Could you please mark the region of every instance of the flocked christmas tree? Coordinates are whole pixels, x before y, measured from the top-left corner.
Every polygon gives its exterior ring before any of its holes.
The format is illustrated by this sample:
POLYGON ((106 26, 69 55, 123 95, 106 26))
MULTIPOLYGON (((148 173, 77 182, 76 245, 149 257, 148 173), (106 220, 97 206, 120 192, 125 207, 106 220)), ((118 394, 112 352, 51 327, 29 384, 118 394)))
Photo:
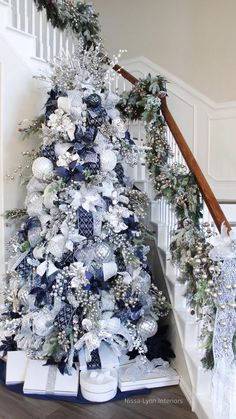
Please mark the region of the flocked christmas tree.
POLYGON ((39 130, 42 142, 38 154, 32 165, 33 175, 27 185, 26 209, 27 215, 19 232, 11 241, 11 255, 6 276, 5 303, 0 323, 6 334, 0 349, 13 349, 25 350, 31 358, 44 359, 58 364, 62 371, 69 372, 79 350, 84 347, 88 363, 92 361, 102 341, 106 341, 119 356, 135 349, 142 355, 147 351, 146 340, 157 332, 157 320, 168 312, 168 303, 163 295, 152 282, 146 256, 149 248, 144 243, 145 230, 140 221, 145 214, 147 201, 145 195, 131 184, 125 173, 124 165, 136 163, 139 150, 130 137, 116 108, 119 97, 111 92, 112 66, 108 65, 101 44, 84 49, 81 41, 70 59, 63 57, 54 61, 49 79, 52 85, 45 107, 44 120, 39 130))

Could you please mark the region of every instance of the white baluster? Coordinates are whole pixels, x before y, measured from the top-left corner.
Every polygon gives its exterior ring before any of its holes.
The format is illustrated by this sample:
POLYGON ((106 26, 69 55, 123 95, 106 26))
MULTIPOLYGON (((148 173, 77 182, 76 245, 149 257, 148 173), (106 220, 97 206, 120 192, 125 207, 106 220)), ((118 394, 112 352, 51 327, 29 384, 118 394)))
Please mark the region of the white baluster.
POLYGON ((31 26, 32 24, 31 28, 31 32, 34 36, 36 34, 35 25, 35 14, 36 10, 34 2, 31 2, 31 17, 32 21, 31 26))
POLYGON ((38 15, 39 16, 38 23, 38 33, 39 51, 39 58, 43 59, 44 57, 44 45, 42 33, 43 33, 43 16, 42 12, 39 12, 38 15))
POLYGON ((69 55, 71 56, 73 53, 73 39, 71 35, 69 37, 69 55))
POLYGON ((75 52, 75 44, 72 40, 72 51, 71 51, 73 55, 75 52))
POLYGON ((9 3, 10 3, 11 11, 11 26, 15 28, 16 26, 16 5, 14 0, 10 0, 9 3))
POLYGON ((123 79, 123 91, 124 93, 127 89, 127 86, 126 81, 127 80, 123 79))
POLYGON ((17 29, 21 29, 21 21, 20 6, 20 0, 16 0, 16 27, 17 29))
POLYGON ((69 44, 68 35, 66 35, 65 44, 65 52, 67 57, 69 57, 69 44))
POLYGON ((52 33, 52 49, 53 59, 57 54, 57 32, 56 28, 53 28, 52 33))
POLYGON ((162 225, 163 221, 163 198, 161 198, 160 201, 160 222, 162 225))
POLYGON ((115 74, 115 93, 118 93, 119 89, 119 81, 118 76, 119 75, 115 74))
POLYGON ((28 8, 28 0, 24 0, 24 8, 21 10, 24 11, 24 31, 27 33, 29 33, 29 23, 28 8))
POLYGON ((51 57, 51 51, 50 34, 50 26, 46 19, 45 18, 46 32, 46 39, 45 43, 46 47, 46 57, 47 61, 50 61, 51 57))
POLYGON ((60 56, 63 52, 63 33, 61 30, 59 33, 59 54, 60 56))

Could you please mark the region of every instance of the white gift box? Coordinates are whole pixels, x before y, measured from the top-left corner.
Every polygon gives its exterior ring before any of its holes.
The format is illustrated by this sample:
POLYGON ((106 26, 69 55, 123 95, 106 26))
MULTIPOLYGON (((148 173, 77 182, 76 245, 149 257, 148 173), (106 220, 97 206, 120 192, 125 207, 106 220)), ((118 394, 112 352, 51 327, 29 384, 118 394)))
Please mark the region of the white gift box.
POLYGON ((79 370, 73 368, 72 375, 65 374, 63 375, 61 374, 56 365, 45 366, 45 361, 35 360, 30 360, 28 364, 25 379, 23 390, 24 394, 50 394, 68 396, 77 396, 78 392, 79 380, 79 370))
POLYGON ((131 359, 130 359, 128 355, 124 354, 120 356, 119 359, 119 366, 122 367, 120 366, 125 366, 135 363, 135 358, 131 359))
MULTIPOLYGON (((104 369, 108 369, 119 366, 119 361, 118 357, 114 352, 110 346, 110 345, 104 342, 101 342, 101 344, 98 350, 100 358, 101 364, 101 368, 104 369)), ((79 367, 81 371, 83 371, 87 370, 87 366, 84 347, 79 352, 79 367)))
POLYGON ((173 368, 169 367, 158 367, 152 372, 146 373, 140 376, 140 378, 136 380, 133 380, 128 377, 127 370, 127 366, 122 366, 119 370, 118 388, 122 391, 127 391, 146 388, 154 388, 170 386, 179 384, 179 377, 177 373, 173 368))
POLYGON ((110 369, 106 369, 86 371, 81 371, 80 376, 80 381, 81 393, 84 398, 90 401, 95 402, 104 402, 110 400, 115 397, 117 392, 118 376, 117 371, 114 367, 110 369))
POLYGON ((7 355, 6 374, 6 379, 5 381, 6 385, 12 385, 24 382, 27 366, 29 360, 26 356, 26 352, 18 350, 20 351, 8 351, 7 355))

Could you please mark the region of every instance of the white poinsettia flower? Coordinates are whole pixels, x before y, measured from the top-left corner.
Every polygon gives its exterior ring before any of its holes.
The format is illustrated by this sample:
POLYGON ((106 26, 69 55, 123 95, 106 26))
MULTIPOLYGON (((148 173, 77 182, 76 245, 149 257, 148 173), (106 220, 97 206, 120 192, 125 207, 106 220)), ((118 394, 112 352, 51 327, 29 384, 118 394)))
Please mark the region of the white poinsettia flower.
POLYGON ((68 135, 71 140, 75 139, 74 138, 75 125, 74 124, 68 116, 62 109, 56 109, 55 112, 50 115, 48 123, 48 127, 50 127, 54 132, 55 133, 61 134, 65 136, 68 135))
POLYGON ((105 218, 113 228, 114 232, 118 233, 123 230, 125 230, 129 227, 124 223, 124 218, 128 218, 131 214, 133 214, 131 211, 124 207, 117 205, 113 207, 111 205, 109 208, 109 212, 105 213, 105 218))
POLYGON ((57 258, 60 259, 62 256, 64 251, 65 243, 66 241, 64 236, 62 235, 64 234, 57 234, 56 236, 51 238, 52 239, 48 242, 47 251, 49 252, 57 258))
POLYGON ((71 162, 76 161, 81 163, 82 164, 85 162, 80 161, 80 157, 77 153, 73 154, 67 152, 62 155, 59 156, 57 162, 56 161, 57 166, 62 167, 68 167, 71 162))
POLYGON ((79 349, 85 344, 90 352, 100 346, 101 340, 113 340, 115 334, 121 334, 121 323, 119 318, 113 317, 114 318, 103 320, 99 320, 96 324, 89 319, 85 319, 82 321, 82 325, 87 331, 80 340, 76 344, 74 348, 79 349))
POLYGON ((87 285, 89 282, 85 275, 86 269, 83 263, 81 262, 74 262, 74 263, 70 265, 70 269, 69 274, 72 279, 71 280, 71 284, 72 288, 79 288, 79 287, 87 285))
POLYGON ((87 212, 92 211, 90 212, 95 212, 97 211, 96 206, 102 206, 102 202, 101 197, 95 188, 87 188, 84 184, 80 189, 79 191, 73 190, 70 193, 73 199, 71 203, 72 207, 76 209, 82 206, 87 212))
POLYGON ((78 243, 84 240, 85 238, 85 237, 79 234, 77 229, 73 230, 70 230, 68 225, 68 221, 66 220, 64 220, 60 228, 61 231, 64 237, 64 245, 65 249, 72 251, 73 251, 74 245, 74 243, 78 243))

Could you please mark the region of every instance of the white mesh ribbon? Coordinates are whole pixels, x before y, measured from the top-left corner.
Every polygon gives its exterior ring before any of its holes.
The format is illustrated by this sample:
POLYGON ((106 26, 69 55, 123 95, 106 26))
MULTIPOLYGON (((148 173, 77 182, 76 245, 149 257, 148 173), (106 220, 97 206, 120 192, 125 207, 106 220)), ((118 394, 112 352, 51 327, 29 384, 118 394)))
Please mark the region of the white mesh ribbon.
POLYGON ((221 275, 218 281, 218 288, 217 309, 214 328, 213 341, 214 366, 212 384, 213 382, 212 395, 212 401, 214 416, 215 419, 234 419, 236 416, 236 363, 233 350, 233 339, 236 329, 236 313, 235 309, 236 287, 236 261, 233 237, 226 237, 224 229, 222 229, 222 234, 215 243, 215 248, 211 251, 211 255, 214 260, 223 260, 221 275))
POLYGON ((130 365, 123 371, 122 375, 122 379, 130 381, 136 381, 141 379, 145 377, 147 374, 155 372, 163 373, 164 372, 166 377, 167 376, 173 374, 172 370, 169 367, 169 362, 165 361, 160 358, 154 359, 150 362, 147 358, 143 360, 140 356, 135 357, 135 362, 130 365))
POLYGON ((29 252, 29 250, 28 250, 24 252, 17 252, 13 257, 9 259, 8 264, 8 270, 10 271, 14 271, 18 266, 25 258, 29 252))

